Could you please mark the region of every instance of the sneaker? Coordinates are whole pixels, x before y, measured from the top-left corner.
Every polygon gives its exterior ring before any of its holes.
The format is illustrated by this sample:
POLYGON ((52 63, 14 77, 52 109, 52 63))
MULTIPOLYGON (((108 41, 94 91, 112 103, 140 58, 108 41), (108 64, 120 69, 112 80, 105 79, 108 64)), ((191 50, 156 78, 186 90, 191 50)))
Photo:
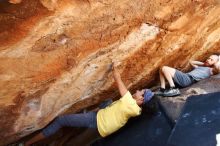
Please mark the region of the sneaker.
POLYGON ((154 94, 156 96, 163 96, 166 89, 160 87, 154 94))
POLYGON ((171 87, 171 88, 165 91, 164 90, 163 96, 167 97, 171 97, 180 95, 181 94, 179 89, 177 88, 171 87))

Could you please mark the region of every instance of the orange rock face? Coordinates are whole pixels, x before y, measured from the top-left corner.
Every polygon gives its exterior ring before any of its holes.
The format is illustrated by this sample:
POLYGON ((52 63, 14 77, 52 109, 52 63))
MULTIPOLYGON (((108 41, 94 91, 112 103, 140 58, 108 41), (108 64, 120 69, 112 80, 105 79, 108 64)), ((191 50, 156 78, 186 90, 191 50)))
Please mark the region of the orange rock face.
POLYGON ((139 88, 148 87, 155 84, 158 77, 158 70, 160 66, 165 65, 171 66, 184 70, 188 70, 188 59, 195 59, 202 60, 212 53, 220 53, 219 49, 220 45, 220 4, 218 0, 178 0, 174 1, 166 0, 141 0, 137 1, 123 0, 38 0, 23 0, 16 4, 12 4, 7 1, 2 0, 0 3, 0 106, 0 125, 5 125, 0 128, 1 145, 5 145, 33 132, 45 126, 58 115, 63 113, 68 110, 74 112, 86 107, 96 104, 106 98, 113 98, 118 96, 118 92, 114 84, 109 66, 112 60, 122 62, 120 68, 121 74, 124 81, 131 91, 139 88))

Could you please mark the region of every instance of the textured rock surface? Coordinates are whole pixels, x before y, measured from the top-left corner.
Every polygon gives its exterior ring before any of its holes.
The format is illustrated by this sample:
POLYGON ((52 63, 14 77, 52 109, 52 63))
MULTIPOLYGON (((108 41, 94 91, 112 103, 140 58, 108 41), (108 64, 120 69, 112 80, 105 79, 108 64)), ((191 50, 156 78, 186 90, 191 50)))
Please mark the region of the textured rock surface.
POLYGON ((220 73, 219 75, 213 76, 212 77, 201 81, 196 83, 189 87, 180 90, 182 95, 174 97, 158 97, 159 101, 160 104, 163 109, 163 110, 171 121, 173 123, 175 123, 177 119, 178 119, 180 115, 187 98, 194 95, 204 94, 218 92, 220 91, 220 73))
POLYGON ((219 52, 220 28, 220 4, 219 0, 177 0, 173 1, 167 0, 142 0, 136 1, 122 0, 23 0, 17 4, 11 4, 6 0, 0 0, 0 100, 0 124, 2 125, 0 131, 1 145, 9 143, 33 132, 43 127, 55 117, 65 112, 75 112, 81 109, 97 103, 106 98, 113 98, 118 96, 109 69, 109 65, 112 60, 122 61, 120 71, 125 82, 131 91, 141 87, 153 85, 158 78, 158 68, 164 64, 184 70, 190 69, 187 62, 190 59, 205 59, 209 54, 219 52))

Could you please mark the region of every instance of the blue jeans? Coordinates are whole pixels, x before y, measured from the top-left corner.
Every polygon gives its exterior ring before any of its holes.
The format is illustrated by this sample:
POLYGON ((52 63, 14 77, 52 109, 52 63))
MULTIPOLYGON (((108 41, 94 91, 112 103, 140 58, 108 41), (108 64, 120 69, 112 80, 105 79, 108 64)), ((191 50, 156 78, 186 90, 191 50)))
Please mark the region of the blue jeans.
MULTIPOLYGON (((49 125, 45 128, 42 132, 45 137, 47 137, 53 134, 61 128, 64 127, 68 126, 69 127, 79 127, 90 128, 97 129, 97 118, 96 120, 97 113, 95 112, 87 112, 89 113, 72 114, 61 116, 57 118, 49 125)), ((101 103, 99 107, 102 108, 104 108, 112 103, 112 100, 107 100, 102 103, 101 103)))

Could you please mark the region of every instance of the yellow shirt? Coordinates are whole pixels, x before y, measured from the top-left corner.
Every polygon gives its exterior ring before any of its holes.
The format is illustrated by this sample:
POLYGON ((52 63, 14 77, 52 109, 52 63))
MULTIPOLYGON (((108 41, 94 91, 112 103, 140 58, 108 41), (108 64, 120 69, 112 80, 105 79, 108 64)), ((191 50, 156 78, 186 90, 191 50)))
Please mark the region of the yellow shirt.
POLYGON ((137 116, 141 114, 141 109, 133 98, 129 91, 128 91, 124 96, 107 107, 98 111, 97 116, 97 124, 98 130, 101 136, 104 137, 105 137, 113 133, 125 125, 129 118, 137 116))

